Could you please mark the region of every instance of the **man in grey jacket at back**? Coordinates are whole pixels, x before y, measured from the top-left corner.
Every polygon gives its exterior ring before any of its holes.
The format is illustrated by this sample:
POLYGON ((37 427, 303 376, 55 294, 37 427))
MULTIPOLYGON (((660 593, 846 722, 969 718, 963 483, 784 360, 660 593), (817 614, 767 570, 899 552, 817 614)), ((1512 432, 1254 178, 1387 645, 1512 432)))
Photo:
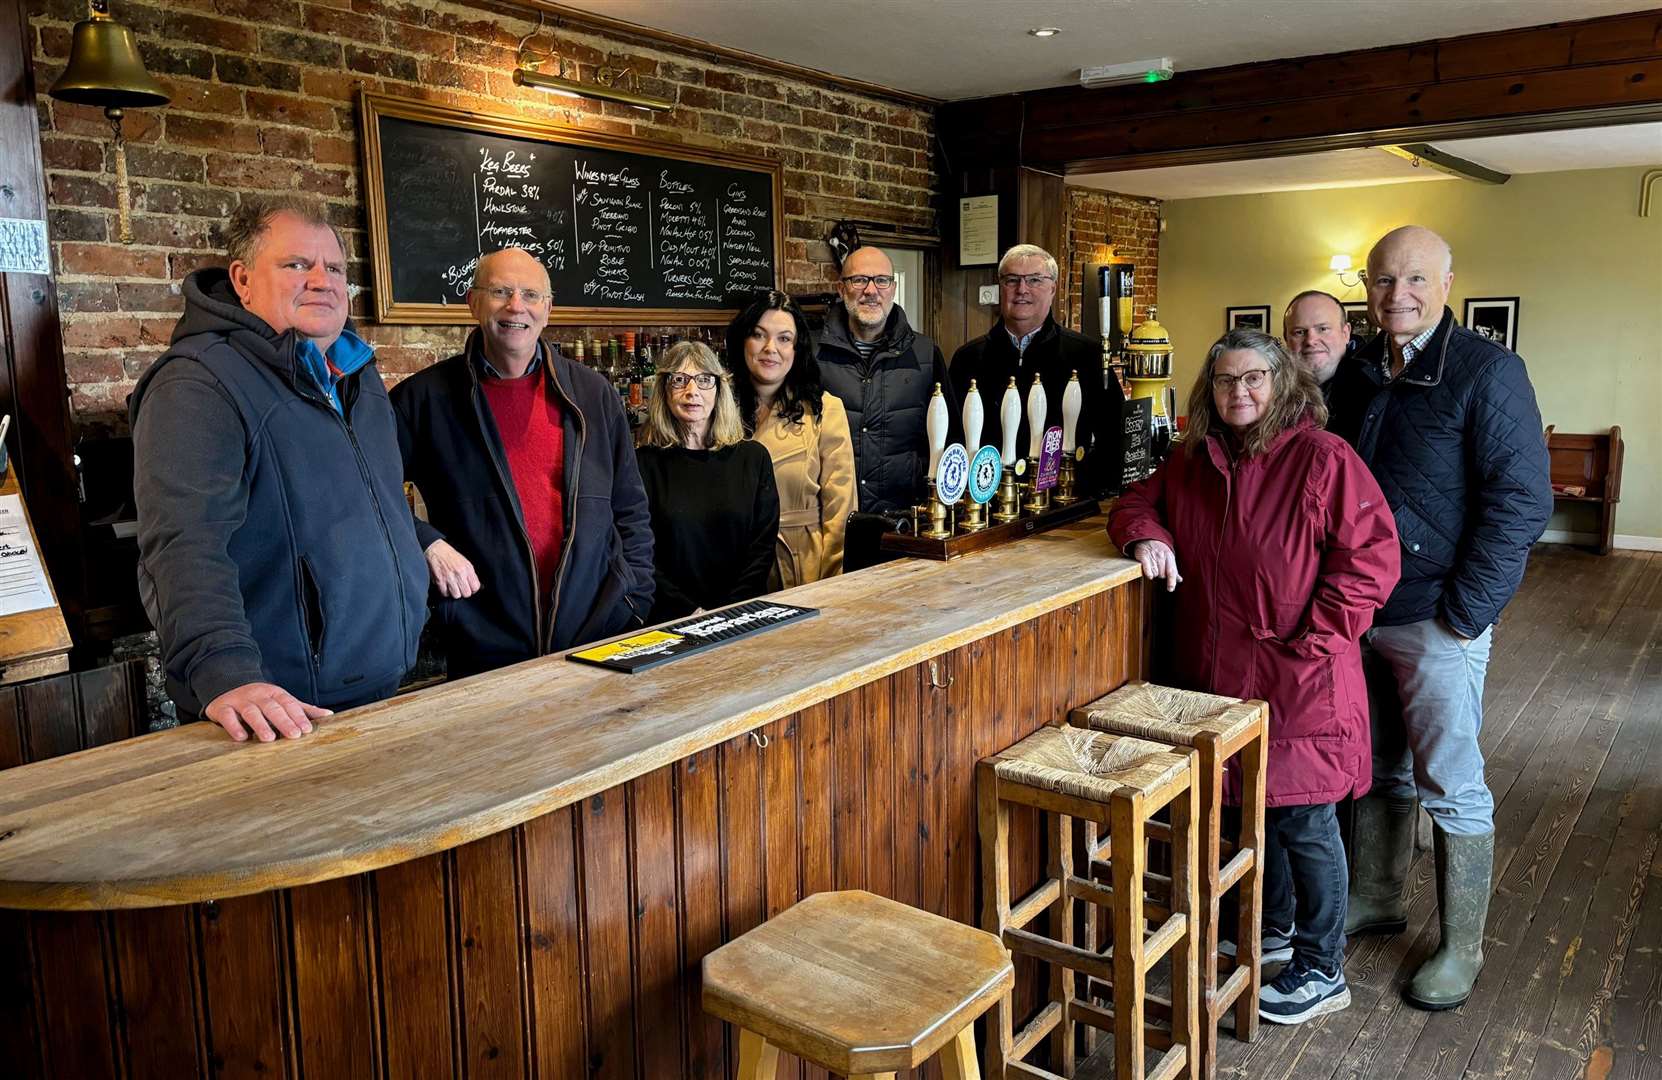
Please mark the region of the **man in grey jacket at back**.
POLYGON ((199 716, 219 724, 234 740, 298 738, 329 712, 390 696, 414 662, 426 611, 428 572, 402 489, 403 471, 394 416, 370 346, 349 329, 345 255, 338 235, 317 205, 292 197, 245 200, 226 230, 228 266, 195 271, 181 284, 186 306, 168 349, 142 376, 131 398, 141 591, 159 636, 168 689, 184 718, 199 716))

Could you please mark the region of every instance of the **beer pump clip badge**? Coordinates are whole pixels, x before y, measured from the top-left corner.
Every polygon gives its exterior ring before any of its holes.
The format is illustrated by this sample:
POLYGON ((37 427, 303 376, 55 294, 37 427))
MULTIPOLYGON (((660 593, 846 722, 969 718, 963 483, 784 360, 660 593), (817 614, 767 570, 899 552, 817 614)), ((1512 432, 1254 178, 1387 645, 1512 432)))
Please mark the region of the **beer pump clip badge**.
POLYGON ((1060 426, 1051 426, 1044 431, 1041 455, 1035 481, 1035 489, 1042 491, 1056 486, 1062 455, 1063 431, 1060 426))
POLYGON ((942 504, 953 506, 962 499, 969 481, 970 463, 968 452, 962 444, 952 444, 943 451, 936 474, 936 496, 942 504))
POLYGON ((976 453, 970 466, 968 492, 971 499, 978 504, 985 505, 993 498, 1002 478, 1003 468, 998 446, 987 445, 981 447, 976 453))

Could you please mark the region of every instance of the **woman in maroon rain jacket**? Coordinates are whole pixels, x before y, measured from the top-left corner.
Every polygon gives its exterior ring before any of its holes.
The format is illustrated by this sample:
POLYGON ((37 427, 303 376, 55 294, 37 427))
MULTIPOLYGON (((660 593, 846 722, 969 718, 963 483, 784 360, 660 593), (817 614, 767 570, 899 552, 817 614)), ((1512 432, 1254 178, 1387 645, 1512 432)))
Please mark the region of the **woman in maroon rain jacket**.
POLYGON ((1400 556, 1393 516, 1369 470, 1343 440, 1322 430, 1327 418, 1319 387, 1272 336, 1237 329, 1213 344, 1190 398, 1187 431, 1179 449, 1152 477, 1128 490, 1113 511, 1108 528, 1115 543, 1175 593, 1176 672, 1185 688, 1269 702, 1264 935, 1265 958, 1292 961, 1260 994, 1260 1014, 1274 1022, 1295 1023, 1344 1008, 1350 1002, 1342 971, 1347 874, 1334 803, 1365 792, 1372 782, 1368 706, 1358 641, 1398 580, 1400 556))

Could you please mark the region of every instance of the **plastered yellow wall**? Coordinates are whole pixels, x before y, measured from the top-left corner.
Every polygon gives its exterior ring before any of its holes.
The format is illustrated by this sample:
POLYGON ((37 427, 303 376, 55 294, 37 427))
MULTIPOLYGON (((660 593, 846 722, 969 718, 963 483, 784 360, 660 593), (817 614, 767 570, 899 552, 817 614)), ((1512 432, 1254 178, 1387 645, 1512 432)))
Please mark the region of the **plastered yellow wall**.
MULTIPOLYGON (((1342 290, 1328 266, 1332 254, 1347 253, 1360 268, 1373 241, 1394 226, 1413 223, 1433 228, 1451 243, 1456 263, 1449 305, 1460 318, 1465 297, 1520 296, 1518 351, 1528 364, 1544 420, 1564 431, 1591 431, 1621 425, 1627 453, 1617 534, 1662 538, 1662 204, 1646 219, 1637 214, 1642 167, 1521 175, 1499 187, 1460 180, 1165 202, 1159 264, 1159 316, 1175 340, 1175 381, 1183 404, 1208 347, 1223 332, 1225 306, 1271 305, 1271 331, 1280 334, 1282 310, 1296 292, 1318 287, 1353 302, 1365 298, 1361 287, 1342 290)), ((1557 514, 1551 528, 1591 532, 1590 516, 1557 514)))

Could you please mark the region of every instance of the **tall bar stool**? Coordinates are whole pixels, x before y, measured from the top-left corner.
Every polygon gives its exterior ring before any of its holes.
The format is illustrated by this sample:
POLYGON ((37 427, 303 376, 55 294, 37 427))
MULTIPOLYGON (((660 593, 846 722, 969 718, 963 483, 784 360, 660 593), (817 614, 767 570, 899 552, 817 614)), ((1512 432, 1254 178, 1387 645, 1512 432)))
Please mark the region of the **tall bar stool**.
POLYGON ((1200 845, 1199 866, 1203 1007, 1201 1039, 1201 1074, 1209 1080, 1216 1075, 1217 1026, 1221 1016, 1233 1006, 1236 1038, 1250 1042, 1257 1034, 1259 1022, 1257 1003, 1260 986, 1260 922, 1262 902, 1262 851, 1265 816, 1265 757, 1268 709, 1265 703, 1183 690, 1137 681, 1070 713, 1074 725, 1111 733, 1154 739, 1194 749, 1198 755, 1197 782, 1200 792, 1200 845), (1234 971, 1218 985, 1219 903, 1225 892, 1237 887, 1240 918, 1234 937, 1237 957, 1234 971), (1233 841, 1222 837, 1220 825, 1226 762, 1237 753, 1241 755, 1242 809, 1240 834, 1233 841))
POLYGON ((995 1076, 1052 1080, 1074 1075, 1076 1024, 1114 1034, 1116 1080, 1169 1080, 1193 1072, 1198 1024, 1197 801, 1193 780, 1194 752, 1140 739, 1063 726, 1042 728, 1008 749, 978 763, 977 790, 983 878, 983 925, 1012 950, 1052 965, 1048 1004, 1017 1034, 1004 1010, 987 1032, 986 1057, 995 1076), (1049 874, 1030 894, 1012 902, 1010 876, 1010 806, 1032 806, 1047 815, 1049 874), (1077 818, 1109 831, 1113 847, 1111 886, 1074 873, 1072 821, 1077 818), (1167 902, 1148 900, 1145 855, 1151 816, 1169 807, 1173 862, 1167 902), (1075 900, 1108 909, 1116 944, 1109 955, 1075 941, 1075 900), (1153 1025, 1146 982, 1150 969, 1171 954, 1172 1000, 1160 1011, 1168 1026, 1153 1025), (1048 1036, 1052 1072, 1023 1060, 1048 1036), (1045 911, 1052 912, 1049 937, 1027 929, 1045 911), (1153 1072, 1146 1071, 1146 1049, 1166 1051, 1153 1072), (1094 1004, 1093 997, 1112 995, 1111 1009, 1094 1004), (1078 995, 1080 976, 1086 979, 1087 995, 1078 995))
POLYGON ((991 934, 864 891, 816 893, 704 957, 703 1004, 707 1012, 736 1026, 740 1033, 739 1080, 773 1080, 781 1049, 852 1080, 893 1080, 896 1070, 916 1068, 938 1052, 946 1080, 979 1080, 973 1034, 973 1022, 994 1005, 1007 1019, 1014 976, 1009 954, 991 934))

